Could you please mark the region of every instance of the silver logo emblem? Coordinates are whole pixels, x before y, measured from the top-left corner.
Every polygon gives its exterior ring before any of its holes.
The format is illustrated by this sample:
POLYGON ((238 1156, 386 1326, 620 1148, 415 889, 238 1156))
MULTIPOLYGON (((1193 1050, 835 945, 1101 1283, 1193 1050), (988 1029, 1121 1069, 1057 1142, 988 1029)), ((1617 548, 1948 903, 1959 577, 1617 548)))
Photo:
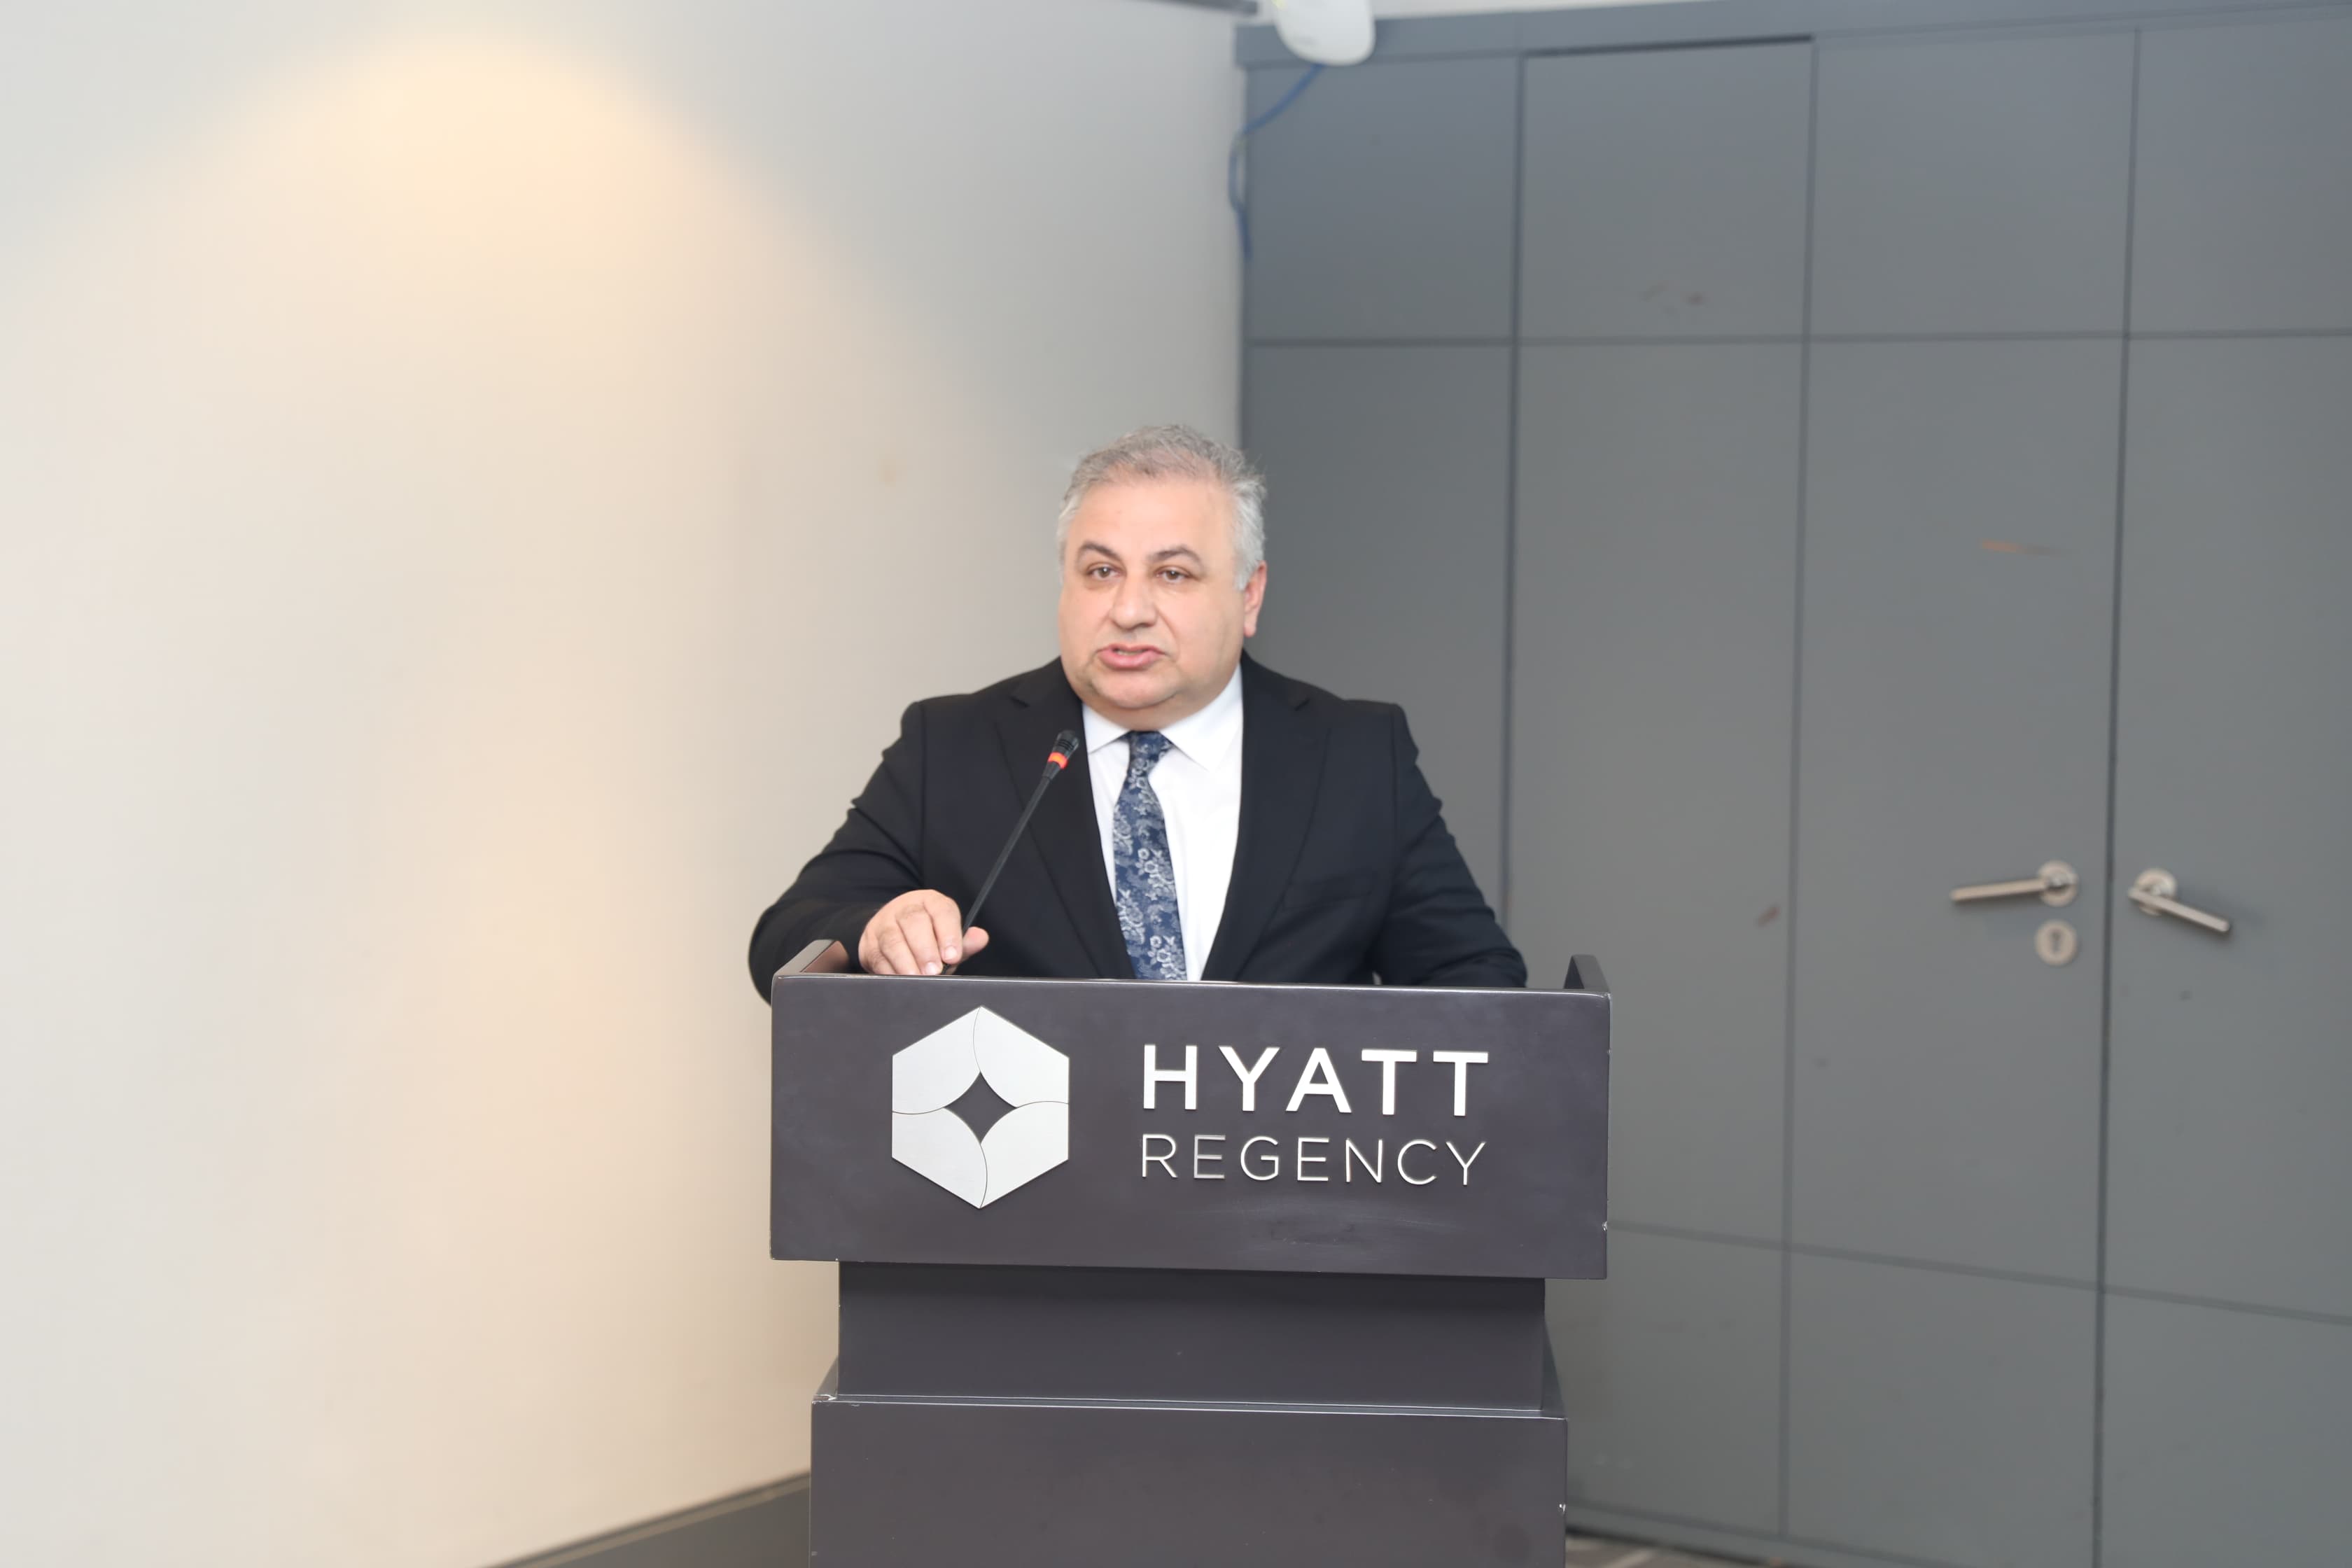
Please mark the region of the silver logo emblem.
POLYGON ((1068 1156, 1068 1058, 1062 1053, 983 1007, 974 1009, 895 1054, 892 1064, 892 1158, 973 1205, 982 1208, 1066 1162, 1068 1156), (978 1135, 956 1105, 980 1082, 1006 1108, 978 1135))

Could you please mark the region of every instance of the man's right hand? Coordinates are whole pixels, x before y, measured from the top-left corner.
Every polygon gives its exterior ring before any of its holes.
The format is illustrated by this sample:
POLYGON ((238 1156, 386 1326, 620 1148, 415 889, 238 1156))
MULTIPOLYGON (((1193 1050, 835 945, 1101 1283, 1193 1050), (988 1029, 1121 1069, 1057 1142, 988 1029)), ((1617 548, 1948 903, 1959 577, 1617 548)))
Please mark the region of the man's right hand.
POLYGON ((862 969, 873 974, 935 975, 983 950, 989 938, 982 929, 963 930, 960 910, 954 901, 936 890, 923 889, 899 895, 879 909, 860 936, 857 957, 862 969))

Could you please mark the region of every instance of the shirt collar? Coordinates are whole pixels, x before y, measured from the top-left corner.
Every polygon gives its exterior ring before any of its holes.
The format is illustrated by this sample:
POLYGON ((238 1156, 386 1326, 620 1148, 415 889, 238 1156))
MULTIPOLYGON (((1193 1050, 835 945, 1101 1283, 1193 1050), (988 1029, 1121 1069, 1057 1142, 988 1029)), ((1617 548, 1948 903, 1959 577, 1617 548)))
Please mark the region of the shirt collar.
MULTIPOLYGON (((1239 667, 1224 687, 1203 709, 1166 727, 1162 731, 1173 747, 1202 765, 1213 769, 1223 763, 1241 736, 1244 708, 1239 667)), ((1130 729, 1101 715, 1089 706, 1082 706, 1086 744, 1089 757, 1129 734, 1130 729)))

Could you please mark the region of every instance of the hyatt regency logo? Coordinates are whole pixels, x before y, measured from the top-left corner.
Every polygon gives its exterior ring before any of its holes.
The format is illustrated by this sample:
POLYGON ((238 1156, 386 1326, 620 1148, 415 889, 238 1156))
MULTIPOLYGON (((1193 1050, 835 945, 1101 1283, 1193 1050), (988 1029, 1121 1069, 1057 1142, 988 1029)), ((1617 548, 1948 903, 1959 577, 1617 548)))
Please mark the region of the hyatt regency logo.
POLYGON ((977 1207, 985 1206, 1068 1160, 1068 1058, 982 1006, 966 1014, 895 1054, 892 1062, 892 1158, 977 1207))

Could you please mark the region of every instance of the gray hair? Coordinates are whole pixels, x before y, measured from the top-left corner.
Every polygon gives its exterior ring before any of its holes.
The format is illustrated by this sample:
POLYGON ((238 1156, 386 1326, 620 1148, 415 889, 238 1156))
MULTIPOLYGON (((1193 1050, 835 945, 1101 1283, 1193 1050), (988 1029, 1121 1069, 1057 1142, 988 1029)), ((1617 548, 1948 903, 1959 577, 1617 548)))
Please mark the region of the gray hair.
POLYGON ((1075 468, 1059 511, 1056 537, 1057 554, 1066 548, 1070 525, 1088 493, 1107 484, 1168 479, 1189 479, 1220 485, 1232 502, 1237 587, 1244 586, 1265 558, 1264 504, 1266 491, 1264 479, 1239 450, 1182 425, 1168 425, 1138 429, 1085 456, 1075 468))

